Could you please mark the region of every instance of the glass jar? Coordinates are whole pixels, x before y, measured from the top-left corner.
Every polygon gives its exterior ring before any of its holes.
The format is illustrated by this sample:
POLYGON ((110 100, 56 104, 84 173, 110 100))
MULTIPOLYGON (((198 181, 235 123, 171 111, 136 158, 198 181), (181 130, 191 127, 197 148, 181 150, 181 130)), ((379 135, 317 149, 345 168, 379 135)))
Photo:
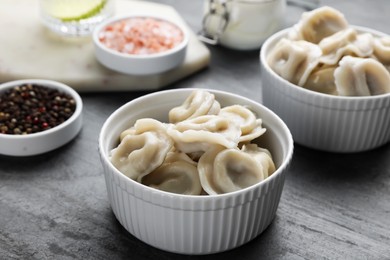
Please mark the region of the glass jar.
POLYGON ((114 0, 39 0, 40 8, 40 14, 43 24, 48 28, 54 32, 64 36, 81 36, 90 35, 95 27, 100 23, 114 14, 114 0))
POLYGON ((200 35, 201 40, 213 44, 220 44, 226 47, 239 50, 250 50, 259 49, 266 38, 282 28, 284 22, 284 18, 286 7, 286 0, 205 0, 204 5, 204 14, 202 28, 200 35))

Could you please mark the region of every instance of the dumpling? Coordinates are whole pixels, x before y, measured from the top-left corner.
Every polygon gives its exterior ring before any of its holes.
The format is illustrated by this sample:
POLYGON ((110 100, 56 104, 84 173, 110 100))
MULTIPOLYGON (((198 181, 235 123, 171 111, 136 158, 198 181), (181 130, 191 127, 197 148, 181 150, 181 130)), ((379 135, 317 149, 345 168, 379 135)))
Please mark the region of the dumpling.
POLYGON ((179 152, 169 152, 162 165, 152 172, 146 175, 141 179, 141 183, 148 186, 161 190, 174 193, 188 195, 200 195, 202 191, 202 186, 201 186, 198 172, 197 167, 197 163, 191 160, 186 154, 179 152))
POLYGON ((267 57, 267 61, 270 67, 280 76, 294 84, 301 86, 303 86, 314 68, 316 67, 322 54, 322 52, 318 45, 309 42, 303 41, 293 41, 286 39, 281 39, 272 50, 267 57))
POLYGON ((374 38, 370 33, 358 34, 356 30, 352 28, 348 28, 348 29, 338 32, 330 36, 325 38, 318 44, 324 54, 320 58, 320 62, 325 64, 332 65, 337 65, 337 64, 343 56, 347 56, 347 55, 359 57, 370 57, 373 53, 373 42, 374 38))
POLYGON ((262 152, 253 150, 250 147, 249 151, 241 150, 234 148, 227 149, 221 146, 215 146, 206 152, 200 159, 198 163, 198 168, 201 184, 204 190, 210 195, 221 194, 236 191, 253 185, 265 179, 269 175, 268 170, 272 170, 272 165, 269 164, 267 154, 265 156, 261 155, 262 152), (263 162, 264 158, 266 158, 265 164, 263 162))
POLYGON ((386 69, 383 64, 371 58, 358 58, 349 56, 345 56, 340 62, 339 65, 334 74, 336 87, 340 96, 359 96, 378 95, 390 92, 390 74, 386 69))
POLYGON ((173 145, 170 138, 162 138, 154 132, 146 132, 139 135, 126 135, 117 148, 113 149, 111 153, 111 161, 115 167, 125 175, 132 179, 137 181, 154 170, 162 164, 166 155, 173 145))
POLYGON ((273 174, 274 173, 276 169, 273 159, 271 154, 267 149, 259 147, 257 144, 246 144, 241 148, 242 152, 249 154, 259 162, 261 163, 262 167, 262 171, 265 177, 266 178, 273 174))
POLYGON ((144 118, 137 120, 133 126, 123 131, 120 135, 120 142, 124 137, 128 135, 134 135, 143 133, 149 131, 155 131, 165 133, 168 125, 160 122, 160 121, 150 118, 144 118))
POLYGON ((120 137, 120 141, 122 141, 123 140, 125 136, 130 135, 134 135, 136 131, 134 127, 135 126, 131 127, 127 129, 122 132, 121 131, 120 137))
POLYGON ((124 135, 124 136, 118 146, 111 151, 111 161, 115 167, 125 175, 134 180, 138 181, 145 175, 150 173, 162 164, 167 154, 173 148, 173 141, 167 134, 165 125, 154 119, 140 119, 135 123, 134 128, 130 132, 131 134, 124 135))
POLYGON ((203 90, 194 90, 186 99, 182 105, 171 109, 169 112, 169 123, 175 123, 183 121, 189 119, 204 115, 215 115, 219 113, 220 107, 219 102, 215 100, 215 96, 207 91, 203 90))
POLYGON ((137 120, 134 125, 135 134, 141 134, 145 132, 149 132, 150 131, 159 133, 161 135, 166 135, 166 133, 168 125, 159 121, 155 119, 149 118, 144 118, 137 120))
POLYGON ((205 115, 183 121, 171 126, 167 131, 167 132, 174 141, 177 148, 183 152, 190 153, 202 151, 206 151, 209 147, 217 144, 229 148, 237 147, 241 133, 239 125, 230 119, 224 117, 213 115, 205 115))
POLYGON ((292 40, 304 40, 316 44, 318 44, 322 39, 347 28, 348 27, 348 23, 343 14, 337 10, 328 6, 324 6, 308 12, 303 13, 299 22, 292 29, 289 34, 289 38, 292 40))
POLYGON ((335 84, 334 73, 334 72, 336 68, 335 66, 320 66, 322 67, 317 67, 311 74, 308 78, 306 82, 303 86, 305 88, 314 91, 326 94, 337 95, 338 95, 337 89, 335 84))
POLYGON ((360 57, 368 57, 372 55, 374 51, 374 36, 370 33, 361 33, 357 35, 357 39, 353 42, 353 45, 357 47, 357 50, 354 50, 356 55, 360 57))
POLYGON ((252 111, 245 107, 240 105, 231 105, 233 106, 228 106, 221 109, 219 115, 225 117, 229 118, 233 121, 239 124, 241 131, 241 135, 239 141, 240 143, 250 141, 262 135, 266 130, 266 129, 262 127, 262 119, 257 119, 255 115, 252 111))
POLYGON ((390 66, 390 36, 386 36, 384 37, 378 38, 374 40, 374 54, 375 58, 376 58, 386 66, 390 66))
POLYGON ((357 38, 357 33, 355 29, 351 28, 346 29, 338 32, 321 40, 318 44, 320 47, 324 55, 328 55, 328 54, 336 52, 339 49, 350 43, 355 41, 357 38))

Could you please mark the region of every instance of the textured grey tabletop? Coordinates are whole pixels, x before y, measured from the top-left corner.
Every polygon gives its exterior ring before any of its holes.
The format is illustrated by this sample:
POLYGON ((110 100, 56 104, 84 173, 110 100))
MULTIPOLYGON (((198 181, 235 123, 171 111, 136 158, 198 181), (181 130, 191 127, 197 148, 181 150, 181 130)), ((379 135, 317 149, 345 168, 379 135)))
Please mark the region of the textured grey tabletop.
MULTIPOLYGON (((147 92, 127 92, 123 93, 96 93, 82 94, 84 105, 84 125, 82 131, 74 141, 55 151, 35 157, 19 158, 0 156, 0 259, 195 259, 199 258, 212 259, 390 259, 390 144, 368 152, 353 154, 338 154, 315 151, 296 145, 292 164, 287 175, 283 193, 275 219, 265 232, 249 243, 231 251, 207 256, 186 256, 169 253, 150 247, 129 234, 119 223, 112 212, 108 201, 104 179, 97 149, 98 134, 104 121, 117 107, 147 92)), ((210 67, 169 87, 170 88, 195 87, 225 90, 257 100, 261 99, 258 51, 240 52, 220 47, 209 46, 212 56, 210 67)), ((367 1, 363 0, 348 1, 322 0, 320 4, 332 6, 343 12, 350 23, 369 27, 390 34, 390 2, 386 0, 367 1)), ((157 2, 173 5, 195 31, 200 30, 202 1, 165 0, 157 2)), ((286 26, 293 24, 299 19, 302 9, 289 6, 286 26)))

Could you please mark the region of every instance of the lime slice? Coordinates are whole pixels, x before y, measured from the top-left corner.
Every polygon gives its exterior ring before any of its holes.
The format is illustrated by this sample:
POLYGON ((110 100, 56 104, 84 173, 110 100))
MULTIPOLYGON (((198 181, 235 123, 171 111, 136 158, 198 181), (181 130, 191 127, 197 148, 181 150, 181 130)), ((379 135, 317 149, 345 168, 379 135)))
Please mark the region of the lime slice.
POLYGON ((82 19, 90 18, 97 14, 103 9, 105 5, 107 0, 42 0, 42 7, 47 14, 53 17, 61 20, 65 22, 70 21, 78 21, 82 19))

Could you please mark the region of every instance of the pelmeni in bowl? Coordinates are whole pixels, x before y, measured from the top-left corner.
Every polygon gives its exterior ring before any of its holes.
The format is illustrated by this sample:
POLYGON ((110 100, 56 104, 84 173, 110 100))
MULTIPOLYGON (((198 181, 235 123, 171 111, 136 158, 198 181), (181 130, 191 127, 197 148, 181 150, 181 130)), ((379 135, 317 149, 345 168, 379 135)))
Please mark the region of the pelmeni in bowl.
POLYGON ((372 149, 387 143, 390 139, 390 75, 389 71, 390 59, 390 36, 364 27, 350 26, 342 13, 330 7, 322 7, 303 14, 301 19, 295 26, 276 33, 265 42, 260 53, 260 57, 262 80, 263 103, 279 115, 289 127, 296 142, 311 148, 334 152, 358 152, 372 149))
POLYGON ((99 139, 99 149, 104 171, 109 200, 114 213, 122 225, 133 235, 148 244, 167 251, 186 254, 208 254, 228 250, 244 244, 260 234, 271 222, 275 215, 283 187, 286 168, 292 158, 293 146, 292 137, 284 123, 270 110, 252 100, 226 92, 210 90, 178 89, 158 92, 141 97, 126 104, 113 113, 103 125, 99 139))

